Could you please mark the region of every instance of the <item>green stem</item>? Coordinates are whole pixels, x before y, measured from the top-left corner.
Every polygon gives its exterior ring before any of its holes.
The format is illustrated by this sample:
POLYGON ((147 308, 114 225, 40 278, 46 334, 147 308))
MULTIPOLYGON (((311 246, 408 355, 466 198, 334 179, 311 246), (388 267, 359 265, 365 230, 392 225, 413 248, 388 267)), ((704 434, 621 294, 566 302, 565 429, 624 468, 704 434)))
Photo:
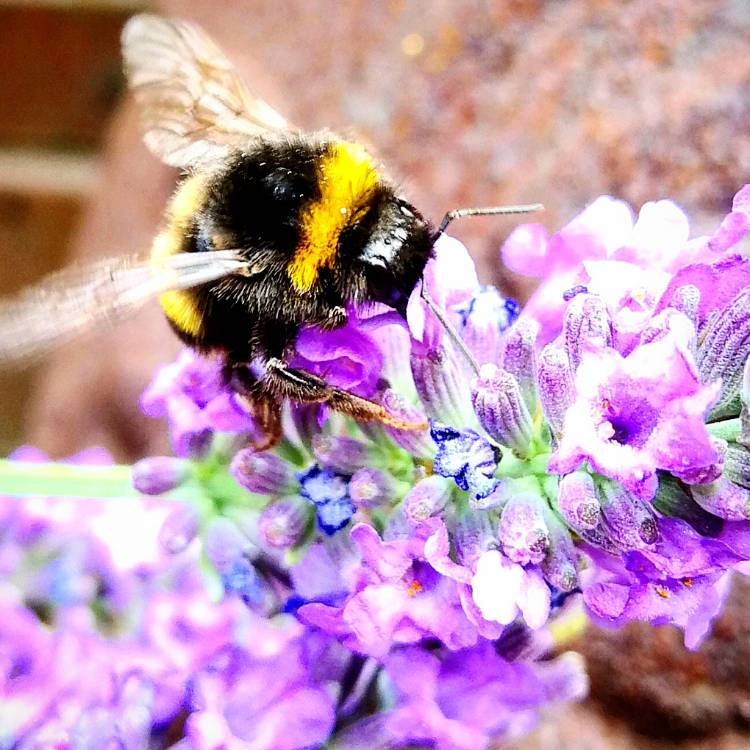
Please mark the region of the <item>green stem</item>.
MULTIPOLYGON (((42 463, 24 462, 0 459, 0 495, 18 497, 39 496, 90 499, 132 499, 140 496, 131 484, 131 467, 127 465, 78 465, 58 463, 42 463)), ((188 480, 178 488, 159 497, 171 500, 197 502, 203 497, 204 491, 198 481, 188 480)))

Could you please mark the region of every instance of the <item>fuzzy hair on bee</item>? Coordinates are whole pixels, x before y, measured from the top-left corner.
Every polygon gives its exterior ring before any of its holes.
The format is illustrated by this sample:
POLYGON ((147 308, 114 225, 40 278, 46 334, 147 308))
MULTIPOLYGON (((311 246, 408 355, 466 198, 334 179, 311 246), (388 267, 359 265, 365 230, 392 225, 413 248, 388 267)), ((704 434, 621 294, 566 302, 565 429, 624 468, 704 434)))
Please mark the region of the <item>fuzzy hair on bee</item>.
MULTIPOLYGON (((66 334, 78 332, 89 320, 118 317, 156 295, 173 330, 190 348, 222 357, 228 383, 243 397, 265 431, 267 447, 279 439, 281 406, 285 397, 298 402, 320 402, 361 420, 377 420, 406 430, 425 426, 400 421, 378 403, 327 384, 321 377, 287 365, 301 327, 311 325, 330 330, 345 325, 350 304, 385 303, 405 317, 407 301, 420 280, 438 237, 454 217, 484 213, 513 213, 538 210, 539 206, 457 210, 447 214, 437 229, 397 192, 380 165, 363 146, 326 131, 305 134, 247 89, 223 54, 204 32, 190 23, 139 14, 128 21, 121 38, 128 85, 140 105, 146 146, 162 161, 185 171, 169 203, 148 259, 103 261, 87 280, 86 271, 65 274, 24 293, 19 300, 0 305, 0 361, 27 358, 66 334), (44 321, 51 304, 60 312, 53 326, 44 321)), ((460 349, 461 342, 421 287, 426 299, 460 349)))

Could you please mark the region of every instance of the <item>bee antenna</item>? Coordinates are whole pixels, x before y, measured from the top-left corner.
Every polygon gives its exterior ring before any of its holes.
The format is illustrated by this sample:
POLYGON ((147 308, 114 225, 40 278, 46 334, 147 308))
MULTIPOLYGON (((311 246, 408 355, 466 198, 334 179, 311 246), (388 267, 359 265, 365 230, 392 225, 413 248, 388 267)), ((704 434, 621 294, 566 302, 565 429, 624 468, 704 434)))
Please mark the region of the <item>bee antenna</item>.
POLYGON ((454 209, 446 213, 434 235, 433 239, 435 240, 443 234, 451 222, 456 219, 468 216, 499 215, 507 215, 531 213, 545 210, 542 203, 531 204, 488 207, 454 209))
POLYGON ((422 277, 421 295, 425 303, 436 317, 453 343, 466 360, 477 376, 479 376, 479 365, 476 359, 456 331, 441 309, 434 302, 427 288, 426 280, 422 277))

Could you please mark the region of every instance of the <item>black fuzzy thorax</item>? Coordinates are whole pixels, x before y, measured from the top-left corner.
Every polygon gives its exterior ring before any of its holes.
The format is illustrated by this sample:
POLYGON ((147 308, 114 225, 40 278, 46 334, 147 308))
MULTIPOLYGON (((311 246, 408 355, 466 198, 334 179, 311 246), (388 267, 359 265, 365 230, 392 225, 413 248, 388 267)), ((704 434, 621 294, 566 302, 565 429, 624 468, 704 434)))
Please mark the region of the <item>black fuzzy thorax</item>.
POLYGON ((388 303, 404 312, 407 297, 423 270, 432 245, 426 224, 411 232, 403 250, 386 272, 363 267, 358 258, 382 218, 400 202, 391 184, 379 180, 356 215, 339 236, 336 262, 332 268, 320 267, 314 287, 302 294, 292 284, 287 268, 302 241, 302 219, 310 205, 321 198, 319 166, 331 147, 331 141, 294 138, 281 142, 258 142, 246 151, 240 152, 209 180, 205 199, 186 236, 183 250, 193 252, 210 249, 228 248, 237 249, 247 258, 253 272, 249 277, 234 276, 190 290, 194 303, 201 312, 201 328, 196 336, 174 329, 187 344, 202 351, 222 351, 230 362, 249 362, 256 358, 284 357, 290 350, 303 324, 326 324, 331 310, 352 301, 376 300, 388 303))

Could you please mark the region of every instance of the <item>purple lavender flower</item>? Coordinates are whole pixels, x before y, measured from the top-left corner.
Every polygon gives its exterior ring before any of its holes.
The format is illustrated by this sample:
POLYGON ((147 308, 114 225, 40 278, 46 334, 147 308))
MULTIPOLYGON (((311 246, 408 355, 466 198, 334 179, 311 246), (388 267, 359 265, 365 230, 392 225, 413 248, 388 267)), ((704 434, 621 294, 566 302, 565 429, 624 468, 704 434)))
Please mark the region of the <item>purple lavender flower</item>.
POLYGON ((705 418, 718 393, 717 384, 701 386, 694 363, 684 344, 670 334, 661 339, 636 347, 626 358, 611 348, 590 349, 583 355, 575 380, 576 399, 567 411, 558 449, 550 461, 550 470, 567 474, 588 460, 596 470, 615 479, 640 497, 650 499, 656 491, 656 469, 680 473, 711 465, 719 459, 705 426, 705 418))
POLYGON ((331 384, 369 398, 374 394, 380 378, 383 365, 383 354, 373 339, 362 328, 359 316, 355 309, 349 308, 346 326, 330 331, 322 331, 318 328, 310 327, 303 329, 296 342, 296 355, 292 361, 293 365, 324 377, 331 384))
POLYGON ((355 575, 355 589, 339 606, 316 603, 306 604, 298 612, 304 621, 338 637, 351 648, 375 656, 384 656, 394 643, 416 643, 429 636, 437 637, 450 648, 460 648, 475 643, 478 636, 476 628, 464 613, 457 585, 453 580, 441 576, 424 558, 425 531, 411 539, 382 541, 374 529, 366 524, 357 524, 350 533, 362 556, 361 568, 355 575))
POLYGON ((539 710, 553 700, 571 700, 585 695, 587 684, 580 660, 569 654, 546 665, 514 664, 504 660, 489 643, 484 642, 474 647, 449 654, 443 658, 414 647, 398 650, 386 659, 385 669, 396 693, 396 707, 386 715, 386 730, 394 741, 410 745, 426 743, 439 750, 475 750, 488 747, 491 740, 497 741, 529 731, 537 723, 539 710))
POLYGON ((298 474, 301 496, 314 504, 319 526, 326 534, 332 535, 348 524, 356 510, 348 493, 348 483, 345 477, 328 469, 321 469, 317 464, 306 471, 298 474))

